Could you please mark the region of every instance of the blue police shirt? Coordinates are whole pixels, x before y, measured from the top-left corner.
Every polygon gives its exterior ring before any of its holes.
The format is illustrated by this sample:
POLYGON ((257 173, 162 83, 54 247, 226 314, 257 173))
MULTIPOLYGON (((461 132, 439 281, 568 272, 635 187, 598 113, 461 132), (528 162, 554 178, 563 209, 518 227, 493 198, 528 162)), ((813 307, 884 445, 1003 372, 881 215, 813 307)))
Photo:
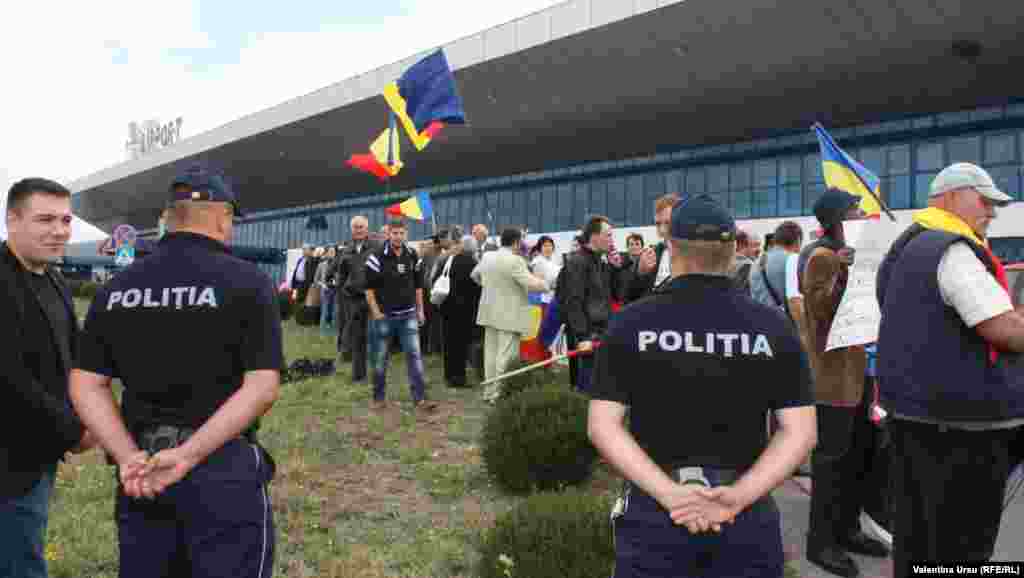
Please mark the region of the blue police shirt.
POLYGON ((282 369, 283 361, 281 319, 271 278, 255 265, 232 256, 225 245, 202 235, 187 233, 166 234, 152 254, 122 271, 98 291, 85 320, 77 368, 97 374, 120 378, 124 388, 123 410, 128 427, 162 424, 200 428, 241 386, 245 371, 282 369))
POLYGON ((613 318, 602 345, 596 352, 591 398, 618 402, 630 407, 630 428, 635 439, 654 461, 664 467, 706 466, 744 470, 752 466, 767 445, 766 415, 771 410, 813 405, 810 367, 792 323, 776 308, 763 305, 733 289, 729 277, 688 274, 670 281, 664 290, 629 305, 613 318))

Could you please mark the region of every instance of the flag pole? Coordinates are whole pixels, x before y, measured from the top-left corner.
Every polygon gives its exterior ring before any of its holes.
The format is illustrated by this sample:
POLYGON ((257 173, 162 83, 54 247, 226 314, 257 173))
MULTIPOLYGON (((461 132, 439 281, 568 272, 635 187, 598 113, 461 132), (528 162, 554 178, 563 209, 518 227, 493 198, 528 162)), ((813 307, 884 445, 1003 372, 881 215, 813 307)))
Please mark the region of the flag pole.
MULTIPOLYGON (((891 211, 878 195, 874 191, 864 180, 860 174, 856 171, 850 171, 854 173, 857 178, 872 197, 879 205, 881 208, 893 222, 897 221, 891 211)), ((815 122, 811 128, 812 132, 819 127, 824 131, 824 127, 818 122, 815 122)), ((835 144, 833 139, 831 139, 831 135, 829 135, 830 140, 833 140, 833 144, 835 144)))

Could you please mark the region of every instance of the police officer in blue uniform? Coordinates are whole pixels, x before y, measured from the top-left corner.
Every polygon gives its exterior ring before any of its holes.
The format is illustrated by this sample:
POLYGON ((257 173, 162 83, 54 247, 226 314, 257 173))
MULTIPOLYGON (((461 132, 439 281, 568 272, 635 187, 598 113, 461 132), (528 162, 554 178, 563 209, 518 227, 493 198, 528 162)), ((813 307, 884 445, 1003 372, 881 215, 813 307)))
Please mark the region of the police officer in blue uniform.
POLYGON ((633 303, 612 319, 596 358, 587 430, 597 450, 627 479, 623 495, 612 512, 616 545, 615 578, 751 577, 782 578, 784 566, 780 514, 769 493, 797 469, 815 444, 816 428, 809 365, 793 326, 777 308, 768 307, 735 290, 727 274, 735 256, 736 222, 712 197, 701 195, 676 204, 671 213, 672 279, 649 296, 633 303), (781 426, 769 440, 765 425, 768 412, 774 412, 781 426), (630 414, 629 429, 622 423, 628 407, 630 414))
POLYGON ((283 357, 280 316, 271 279, 254 265, 232 256, 227 246, 238 211, 237 198, 222 176, 196 167, 173 181, 169 231, 153 254, 128 267, 97 293, 85 321, 79 358, 71 378, 70 393, 75 408, 119 468, 119 483, 115 513, 120 539, 120 577, 268 577, 273 574, 274 528, 266 486, 273 475, 273 461, 255 439, 256 424, 277 398, 283 357), (109 386, 115 376, 125 386, 120 413, 109 386))

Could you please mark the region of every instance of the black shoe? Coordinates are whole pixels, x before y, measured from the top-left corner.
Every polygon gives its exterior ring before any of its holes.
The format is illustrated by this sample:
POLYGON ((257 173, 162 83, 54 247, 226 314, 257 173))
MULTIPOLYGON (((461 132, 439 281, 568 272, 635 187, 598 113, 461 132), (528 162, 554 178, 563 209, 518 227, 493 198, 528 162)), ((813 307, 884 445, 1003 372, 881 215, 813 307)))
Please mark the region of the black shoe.
POLYGON ((825 548, 807 552, 807 560, 813 564, 833 574, 846 578, 857 578, 860 574, 859 570, 855 561, 845 552, 834 546, 830 546, 825 548))
POLYGON ((853 553, 878 558, 885 558, 889 556, 890 552, 889 548, 881 541, 870 537, 862 531, 858 531, 846 539, 840 546, 853 553))

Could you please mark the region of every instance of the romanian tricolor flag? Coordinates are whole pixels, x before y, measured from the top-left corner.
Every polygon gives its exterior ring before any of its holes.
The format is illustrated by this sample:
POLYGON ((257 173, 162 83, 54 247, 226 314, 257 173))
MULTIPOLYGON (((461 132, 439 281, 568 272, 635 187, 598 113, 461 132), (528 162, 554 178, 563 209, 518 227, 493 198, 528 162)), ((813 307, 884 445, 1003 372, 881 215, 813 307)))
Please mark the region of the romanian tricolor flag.
POLYGON ((352 155, 347 162, 352 167, 374 175, 383 181, 396 175, 403 167, 400 157, 399 134, 394 122, 394 115, 389 114, 389 128, 383 131, 370 146, 370 154, 362 154, 352 155))
POLYGON ((529 315, 530 331, 526 334, 521 335, 520 350, 520 356, 522 360, 535 363, 551 357, 550 344, 545 344, 541 331, 548 305, 543 302, 541 293, 529 293, 529 315))
POLYGON ((432 217, 432 204, 428 192, 420 192, 415 196, 410 198, 402 202, 390 206, 385 209, 386 214, 398 217, 406 217, 421 221, 432 217))
POLYGON ((465 124, 465 114, 462 100, 456 89, 455 80, 443 51, 439 49, 412 66, 396 81, 386 86, 383 92, 385 99, 401 123, 417 150, 423 150, 433 137, 447 124, 465 124))
POLYGON ((815 123, 812 127, 819 141, 824 177, 827 186, 861 197, 860 208, 868 215, 874 218, 878 218, 882 212, 876 197, 880 199, 880 181, 878 177, 837 146, 833 139, 820 123, 815 123))

